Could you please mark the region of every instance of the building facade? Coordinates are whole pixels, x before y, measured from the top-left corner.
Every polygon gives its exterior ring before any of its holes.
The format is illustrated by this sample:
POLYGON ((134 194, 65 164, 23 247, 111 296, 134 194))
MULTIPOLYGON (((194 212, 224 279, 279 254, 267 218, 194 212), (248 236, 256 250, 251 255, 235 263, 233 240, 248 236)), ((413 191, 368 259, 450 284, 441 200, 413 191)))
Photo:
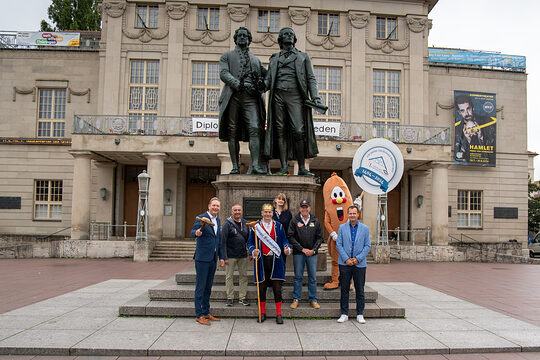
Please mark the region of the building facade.
MULTIPOLYGON (((153 240, 186 237, 195 215, 206 208, 206 203, 215 192, 211 184, 217 174, 227 174, 231 168, 227 145, 218 140, 216 125, 220 87, 218 64, 221 53, 234 49, 233 32, 242 25, 250 29, 254 37, 249 49, 267 66, 270 55, 278 51, 277 36, 281 27, 292 26, 298 38, 297 48, 310 54, 323 101, 330 107, 326 115, 316 114, 320 154, 307 165, 323 181, 335 170, 346 180, 354 197, 361 193, 352 176, 352 159, 359 146, 372 137, 385 137, 396 143, 404 156, 405 172, 400 184, 388 196, 389 229, 430 229, 430 242, 436 245, 467 237, 479 242, 507 242, 511 239, 527 244, 527 183, 528 169, 526 91, 526 73, 521 70, 429 61, 428 40, 431 21, 427 16, 438 0, 375 0, 311 1, 257 0, 237 4, 216 0, 183 1, 169 0, 104 0, 101 6, 102 28, 98 50, 81 45, 78 50, 1 48, 0 57, 2 80, 0 87, 0 160, 3 170, 0 176, 0 233, 6 236, 64 234, 76 240, 90 239, 92 223, 137 224, 137 174, 146 169, 151 177, 149 195, 150 232, 153 240), (454 162, 455 115, 454 90, 497 94, 496 166, 465 166, 454 162)), ((377 196, 364 196, 364 220, 376 238, 377 196)), ((241 159, 245 171, 249 161, 248 144, 241 144, 241 159)), ((315 204, 316 214, 322 219, 322 199, 315 204)), ((425 232, 419 232, 416 241, 427 241, 425 232)), ((134 229, 128 228, 128 236, 134 236, 134 229)))

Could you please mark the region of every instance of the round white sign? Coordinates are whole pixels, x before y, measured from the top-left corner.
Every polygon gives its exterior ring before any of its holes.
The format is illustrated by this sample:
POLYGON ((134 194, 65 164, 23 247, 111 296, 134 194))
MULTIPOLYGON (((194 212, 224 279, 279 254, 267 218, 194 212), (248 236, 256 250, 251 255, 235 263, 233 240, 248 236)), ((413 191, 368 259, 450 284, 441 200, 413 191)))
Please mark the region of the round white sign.
POLYGON ((390 141, 382 138, 376 138, 368 141, 361 146, 357 151, 353 159, 352 167, 354 178, 358 185, 368 193, 377 195, 387 193, 397 186, 403 174, 404 166, 403 157, 398 147, 390 141))

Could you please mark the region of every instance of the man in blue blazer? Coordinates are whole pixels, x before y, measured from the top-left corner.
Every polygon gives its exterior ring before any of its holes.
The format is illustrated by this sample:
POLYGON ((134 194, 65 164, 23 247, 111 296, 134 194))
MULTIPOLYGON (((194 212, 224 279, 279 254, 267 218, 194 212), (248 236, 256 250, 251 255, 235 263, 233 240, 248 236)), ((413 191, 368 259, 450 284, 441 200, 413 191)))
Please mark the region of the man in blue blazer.
POLYGON ((348 208, 348 217, 349 221, 344 224, 340 225, 336 242, 336 247, 339 254, 338 261, 340 273, 341 300, 340 298, 341 315, 337 322, 342 323, 348 320, 349 304, 349 294, 351 278, 354 280, 355 291, 356 295, 357 321, 362 324, 366 323, 363 314, 365 303, 364 292, 364 288, 367 264, 366 257, 369 252, 370 248, 369 228, 358 221, 360 211, 356 205, 353 205, 348 208))
POLYGON ((206 218, 211 221, 213 225, 204 226, 200 220, 196 219, 193 227, 190 233, 191 237, 196 237, 196 248, 194 256, 196 272, 195 303, 196 322, 203 325, 211 325, 209 321, 221 321, 219 319, 210 314, 210 305, 209 303, 218 257, 220 262, 220 266, 224 266, 224 260, 221 247, 221 230, 220 221, 217 216, 220 210, 220 200, 216 197, 209 200, 208 211, 198 216, 198 218, 206 218))

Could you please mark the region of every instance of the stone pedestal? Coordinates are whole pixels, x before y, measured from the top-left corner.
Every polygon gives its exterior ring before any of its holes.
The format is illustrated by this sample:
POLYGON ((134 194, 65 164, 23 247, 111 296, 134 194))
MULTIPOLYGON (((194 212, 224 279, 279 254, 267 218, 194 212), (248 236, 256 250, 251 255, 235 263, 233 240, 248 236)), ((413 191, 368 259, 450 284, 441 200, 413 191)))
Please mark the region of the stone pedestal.
MULTIPOLYGON (((316 183, 315 178, 300 176, 253 175, 218 175, 216 180, 213 184, 217 191, 217 196, 221 202, 220 218, 223 223, 230 214, 231 206, 237 203, 243 205, 245 199, 267 199, 270 204, 277 194, 281 192, 287 196, 290 211, 295 215, 297 214, 300 201, 305 199, 309 201, 313 212, 317 206, 324 206, 324 204, 315 204, 315 194, 320 185, 316 183)), ((318 270, 326 270, 326 252, 320 251, 318 255, 318 270)), ((292 254, 287 258, 287 269, 292 263, 292 254)), ((260 212, 257 212, 257 219, 261 219, 260 212)), ((324 219, 319 219, 324 227, 324 219)), ((244 215, 246 215, 246 209, 244 209, 244 215)))
POLYGON ((316 183, 315 178, 300 176, 253 175, 218 175, 216 180, 213 184, 217 191, 217 196, 221 202, 221 206, 220 217, 222 222, 229 216, 232 205, 236 203, 243 204, 245 199, 262 198, 267 198, 271 204, 277 194, 281 192, 287 196, 289 208, 293 215, 297 213, 300 201, 305 199, 309 201, 313 212, 316 207, 325 205, 315 203, 315 194, 320 185, 316 183))

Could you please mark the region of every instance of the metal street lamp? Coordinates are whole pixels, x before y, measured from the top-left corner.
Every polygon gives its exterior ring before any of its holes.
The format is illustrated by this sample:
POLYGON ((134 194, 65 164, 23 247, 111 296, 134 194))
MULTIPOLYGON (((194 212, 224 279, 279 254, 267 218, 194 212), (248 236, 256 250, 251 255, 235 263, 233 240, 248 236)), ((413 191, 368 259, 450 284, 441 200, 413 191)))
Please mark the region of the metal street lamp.
POLYGON ((137 221, 136 242, 149 241, 148 222, 148 197, 149 183, 151 178, 146 172, 146 170, 142 170, 144 171, 138 175, 139 198, 138 203, 137 221))

